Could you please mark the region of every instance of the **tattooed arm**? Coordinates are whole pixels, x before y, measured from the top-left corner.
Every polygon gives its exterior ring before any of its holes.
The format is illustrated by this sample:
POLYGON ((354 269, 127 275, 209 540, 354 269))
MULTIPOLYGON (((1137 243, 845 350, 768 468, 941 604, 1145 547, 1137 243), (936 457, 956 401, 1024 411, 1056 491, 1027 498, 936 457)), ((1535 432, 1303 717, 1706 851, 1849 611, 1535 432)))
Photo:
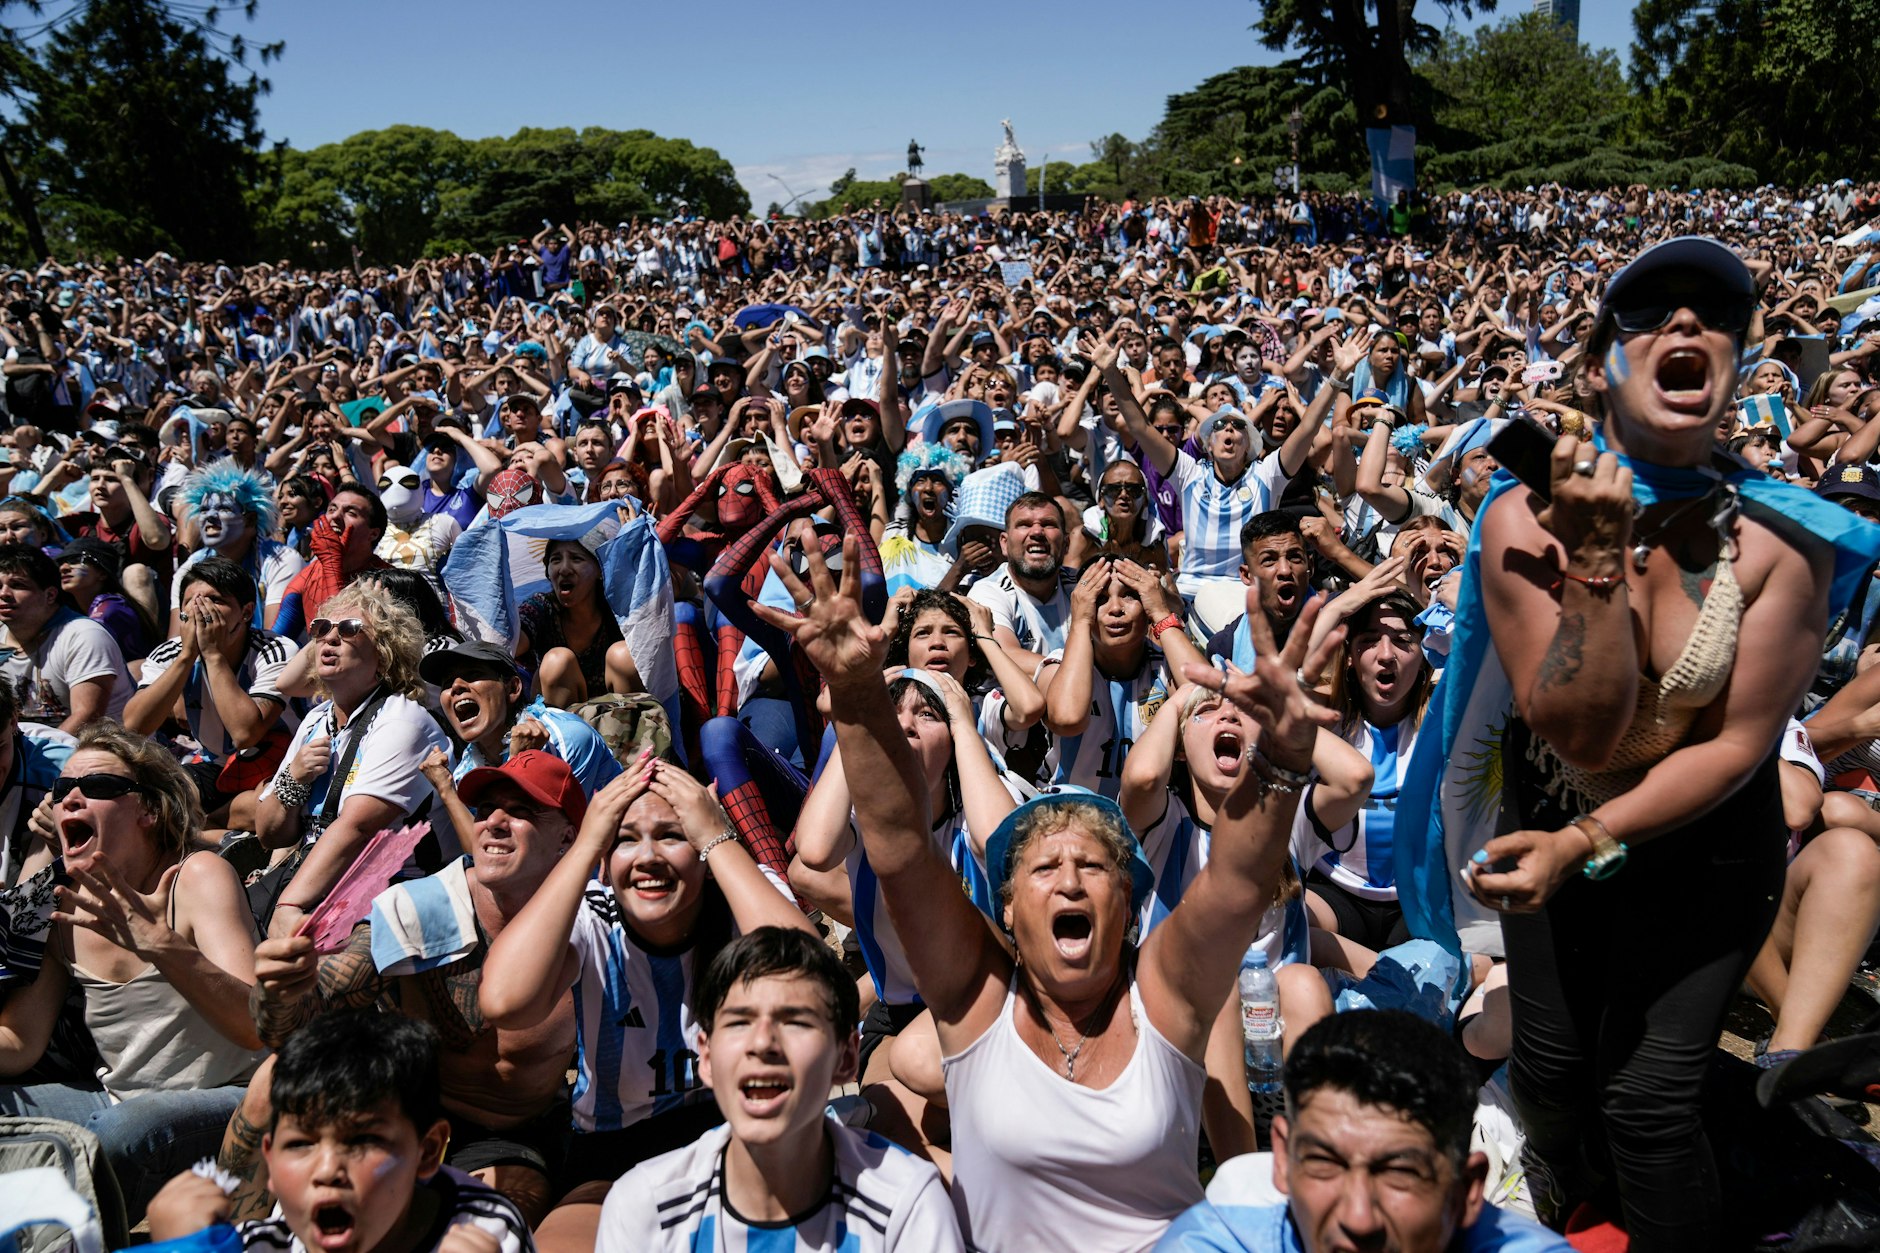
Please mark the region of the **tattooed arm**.
POLYGON ((256 980, 250 996, 250 1008, 263 1044, 277 1049, 292 1032, 319 1015, 338 1009, 363 1008, 376 1003, 390 994, 390 986, 378 973, 370 951, 371 933, 369 924, 363 923, 353 929, 346 948, 322 959, 315 956, 311 937, 299 936, 266 940, 256 947, 256 980))
MULTIPOLYGON (((1593 770, 1605 766, 1629 723, 1636 703, 1640 666, 1633 634, 1631 592, 1624 583, 1602 590, 1562 576, 1563 568, 1577 573, 1554 534, 1541 525, 1528 492, 1508 492, 1496 500, 1478 522, 1482 529, 1481 576, 1487 617, 1499 656, 1510 680, 1518 713, 1565 761, 1593 770)), ((1624 573, 1623 552, 1615 563, 1588 574, 1624 573)))
POLYGON ((217 1158, 217 1165, 238 1180, 238 1186, 230 1198, 232 1210, 227 1221, 236 1223, 266 1217, 274 1207, 274 1198, 268 1187, 267 1166, 261 1152, 261 1142, 271 1118, 270 1090, 273 1061, 272 1056, 264 1061, 251 1080, 242 1102, 229 1120, 217 1158))

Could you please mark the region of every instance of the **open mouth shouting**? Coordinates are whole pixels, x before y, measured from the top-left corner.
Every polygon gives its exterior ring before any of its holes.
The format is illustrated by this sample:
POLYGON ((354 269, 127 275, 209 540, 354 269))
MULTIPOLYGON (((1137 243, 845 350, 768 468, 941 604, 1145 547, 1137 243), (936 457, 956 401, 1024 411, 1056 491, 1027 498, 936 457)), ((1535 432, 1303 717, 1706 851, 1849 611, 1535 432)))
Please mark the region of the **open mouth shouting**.
POLYGON ((1081 962, 1090 956, 1094 927, 1093 920, 1086 909, 1074 906, 1062 910, 1053 917, 1051 925, 1052 941, 1060 956, 1069 962, 1081 962))
POLYGON ((61 818, 58 823, 58 829, 68 858, 84 850, 96 837, 96 827, 87 815, 72 815, 61 818))
POLYGON ((1238 771, 1243 761, 1247 746, 1246 740, 1237 729, 1226 727, 1216 730, 1211 747, 1215 766, 1224 775, 1232 776, 1238 771))
POLYGON ((1707 413, 1712 395, 1711 364, 1708 356, 1698 348, 1686 346, 1673 349, 1660 358, 1653 376, 1654 388, 1661 400, 1669 407, 1680 412, 1707 413))
POLYGON ((779 1114, 794 1086, 794 1078, 787 1072, 777 1071, 745 1076, 739 1083, 739 1100, 744 1113, 753 1117, 771 1117, 779 1114))
POLYGON ((337 1250, 346 1248, 352 1241, 356 1227, 356 1222, 350 1210, 338 1202, 327 1202, 316 1206, 310 1215, 317 1246, 323 1249, 337 1250))

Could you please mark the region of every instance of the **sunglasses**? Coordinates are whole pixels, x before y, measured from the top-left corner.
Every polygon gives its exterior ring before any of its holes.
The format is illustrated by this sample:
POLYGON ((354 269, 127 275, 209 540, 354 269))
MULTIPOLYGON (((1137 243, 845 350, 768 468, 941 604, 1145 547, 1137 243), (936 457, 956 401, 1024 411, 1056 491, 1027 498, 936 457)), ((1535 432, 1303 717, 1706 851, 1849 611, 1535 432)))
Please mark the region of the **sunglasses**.
POLYGON ((1144 496, 1144 485, 1131 482, 1120 482, 1103 485, 1100 490, 1100 496, 1106 501, 1124 498, 1139 499, 1144 496))
POLYGON ((1688 300, 1670 304, 1645 304, 1624 308, 1615 308, 1612 312, 1614 321, 1620 331, 1631 335, 1658 330, 1667 324, 1680 308, 1689 308, 1707 328, 1738 333, 1747 330, 1752 311, 1750 303, 1742 301, 1724 301, 1718 302, 1688 300))
POLYGON ((341 640, 351 640, 357 638, 365 629, 365 623, 360 618, 350 618, 335 620, 321 617, 313 620, 308 626, 308 639, 314 641, 321 640, 332 630, 337 629, 341 640))
POLYGON ((87 800, 114 800, 129 794, 150 795, 149 789, 133 779, 112 774, 97 773, 80 776, 61 776, 56 779, 49 792, 49 797, 55 804, 62 801, 76 787, 87 800))
POLYGON ((1235 431, 1244 433, 1249 427, 1244 420, 1236 418, 1224 418, 1217 421, 1212 429, 1216 432, 1225 431, 1235 431))

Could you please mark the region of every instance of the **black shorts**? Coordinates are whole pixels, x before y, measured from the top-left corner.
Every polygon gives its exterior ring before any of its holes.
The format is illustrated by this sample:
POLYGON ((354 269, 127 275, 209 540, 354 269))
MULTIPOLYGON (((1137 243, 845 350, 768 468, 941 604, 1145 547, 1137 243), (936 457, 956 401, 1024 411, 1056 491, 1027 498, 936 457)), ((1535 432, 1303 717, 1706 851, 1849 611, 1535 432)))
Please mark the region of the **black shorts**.
POLYGON ((858 1077, 865 1074, 873 1052, 889 1039, 897 1035, 925 1010, 923 1004, 893 1005, 877 1000, 865 1016, 861 1025, 858 1077))
POLYGON ((504 1130, 493 1129, 458 1114, 447 1114, 452 1131, 445 1163, 467 1173, 495 1166, 525 1166, 554 1181, 565 1164, 572 1133, 569 1099, 564 1094, 538 1116, 504 1130))
POLYGON ((1338 935, 1379 953, 1411 939, 1400 902, 1371 900, 1356 895, 1339 886, 1315 866, 1307 875, 1306 884, 1315 891, 1336 916, 1338 935))
POLYGON ((638 1163, 693 1143, 724 1120, 710 1093, 705 1091, 703 1100, 674 1109, 618 1130, 571 1135, 566 1167, 558 1184, 558 1193, 563 1196, 581 1185, 597 1181, 615 1181, 638 1163))

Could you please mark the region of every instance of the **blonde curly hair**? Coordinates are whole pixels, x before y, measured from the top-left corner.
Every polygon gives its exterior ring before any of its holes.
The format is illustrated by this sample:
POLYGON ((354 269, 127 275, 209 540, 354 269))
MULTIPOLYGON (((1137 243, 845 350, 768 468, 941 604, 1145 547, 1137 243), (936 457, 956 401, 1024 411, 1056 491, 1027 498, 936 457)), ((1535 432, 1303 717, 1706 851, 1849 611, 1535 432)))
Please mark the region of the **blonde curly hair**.
MULTIPOLYGON (((417 670, 423 654, 424 632, 413 610, 393 598, 383 586, 372 580, 360 580, 349 585, 334 595, 322 605, 319 616, 330 619, 357 616, 364 622, 378 659, 381 682, 393 693, 415 698, 422 692, 417 670), (357 611, 356 615, 339 611, 349 608, 357 611)), ((321 693, 331 696, 321 681, 321 693)))
POLYGON ((126 766, 133 778, 147 790, 141 795, 147 810, 156 818, 150 836, 163 859, 180 857, 203 824, 203 814, 196 785, 171 753, 154 739, 131 733, 116 721, 105 719, 86 725, 80 732, 74 752, 92 750, 110 754, 126 766))

